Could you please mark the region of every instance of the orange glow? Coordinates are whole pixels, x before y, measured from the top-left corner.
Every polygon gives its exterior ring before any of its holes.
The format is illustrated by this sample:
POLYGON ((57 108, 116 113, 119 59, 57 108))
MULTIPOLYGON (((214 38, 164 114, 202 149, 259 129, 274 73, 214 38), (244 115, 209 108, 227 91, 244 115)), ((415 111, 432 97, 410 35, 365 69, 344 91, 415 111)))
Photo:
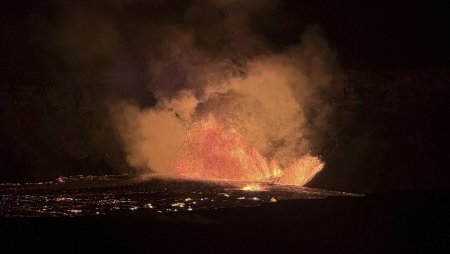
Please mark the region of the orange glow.
MULTIPOLYGON (((224 129, 216 119, 210 114, 207 118, 194 122, 188 130, 183 146, 181 155, 176 164, 175 169, 175 175, 187 178, 211 180, 245 181, 264 182, 294 185, 305 185, 318 172, 323 168, 324 164, 319 158, 308 155, 304 155, 283 169, 280 166, 275 160, 270 161, 246 141, 242 135, 233 129, 224 129)), ((247 187, 249 191, 254 187, 247 187)))
POLYGON ((242 187, 241 190, 246 191, 261 191, 265 190, 260 184, 254 183, 250 183, 252 184, 247 184, 242 187))

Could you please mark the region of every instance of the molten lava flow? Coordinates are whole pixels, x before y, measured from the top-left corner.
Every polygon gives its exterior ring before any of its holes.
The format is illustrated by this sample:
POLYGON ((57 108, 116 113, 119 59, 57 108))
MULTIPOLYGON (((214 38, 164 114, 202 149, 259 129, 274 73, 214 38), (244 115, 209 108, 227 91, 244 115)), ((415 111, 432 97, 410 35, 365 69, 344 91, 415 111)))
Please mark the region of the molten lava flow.
POLYGON ((269 162, 234 129, 224 129, 216 120, 212 115, 204 119, 193 123, 188 130, 183 146, 182 153, 175 166, 175 175, 187 178, 217 180, 267 182, 294 185, 303 185, 309 181, 315 174, 323 168, 324 164, 318 158, 308 155, 302 156, 284 169, 281 169, 277 162, 273 160, 269 162))
POLYGON ((256 183, 249 183, 251 184, 247 184, 242 187, 241 190, 246 191, 263 191, 265 190, 260 184, 256 183))

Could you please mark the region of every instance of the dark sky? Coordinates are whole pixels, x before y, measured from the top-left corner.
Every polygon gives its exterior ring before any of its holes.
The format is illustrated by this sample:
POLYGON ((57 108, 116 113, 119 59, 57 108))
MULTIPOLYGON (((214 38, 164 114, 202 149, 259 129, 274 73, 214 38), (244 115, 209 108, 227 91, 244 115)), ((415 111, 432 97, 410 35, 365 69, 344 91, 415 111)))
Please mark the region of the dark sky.
POLYGON ((412 1, 308 1, 303 9, 301 1, 292 1, 285 6, 294 6, 285 8, 291 16, 296 18, 296 22, 317 23, 323 28, 332 44, 336 49, 343 63, 356 68, 373 66, 380 67, 421 67, 445 65, 449 64, 450 19, 447 13, 450 9, 448 3, 433 1, 427 3, 417 4, 412 1))
MULTIPOLYGON (((296 42, 307 25, 315 24, 322 28, 331 45, 335 48, 339 60, 345 67, 358 68, 416 68, 449 66, 450 60, 450 18, 448 14, 449 6, 448 1, 435 1, 419 4, 408 1, 279 1, 278 8, 254 18, 254 29, 261 32, 266 38, 276 46, 290 45, 296 42)), ((52 32, 58 30, 64 20, 61 16, 68 14, 66 9, 62 13, 64 1, 13 1, 7 0, 2 2, 1 28, 2 32, 1 48, 2 54, 1 69, 5 71, 12 69, 46 69, 45 65, 58 65, 53 57, 54 52, 48 52, 49 48, 54 51, 58 44, 52 40, 52 32)), ((87 5, 77 1, 73 8, 75 13, 77 7, 100 10, 99 14, 111 17, 123 32, 128 32, 131 41, 137 33, 135 23, 156 20, 182 21, 190 1, 96 1, 87 5)))

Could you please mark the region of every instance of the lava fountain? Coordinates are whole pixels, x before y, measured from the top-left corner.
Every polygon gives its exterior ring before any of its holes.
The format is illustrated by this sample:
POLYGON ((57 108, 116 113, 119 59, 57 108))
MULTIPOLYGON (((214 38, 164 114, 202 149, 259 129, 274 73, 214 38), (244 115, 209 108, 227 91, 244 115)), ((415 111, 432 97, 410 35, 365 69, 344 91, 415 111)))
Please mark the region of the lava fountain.
POLYGON ((180 158, 177 161, 173 175, 185 178, 211 180, 265 182, 279 184, 298 185, 302 186, 312 179, 314 175, 322 169, 324 164, 319 158, 309 155, 305 155, 292 162, 283 169, 275 160, 270 160, 262 155, 259 151, 246 141, 242 135, 234 129, 225 129, 212 115, 193 123, 188 130, 184 141, 180 158))

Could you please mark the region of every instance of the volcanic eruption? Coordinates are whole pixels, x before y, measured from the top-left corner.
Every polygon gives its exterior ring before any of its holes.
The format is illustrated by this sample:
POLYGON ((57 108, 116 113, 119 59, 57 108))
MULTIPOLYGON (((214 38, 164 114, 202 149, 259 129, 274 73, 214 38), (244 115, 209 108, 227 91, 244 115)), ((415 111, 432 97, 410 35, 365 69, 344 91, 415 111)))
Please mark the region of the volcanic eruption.
POLYGON ((248 9, 234 9, 233 5, 218 5, 225 14, 222 29, 227 40, 215 42, 214 47, 201 41, 211 37, 196 28, 212 26, 209 32, 218 27, 210 23, 210 17, 203 17, 195 7, 191 17, 197 17, 195 26, 172 24, 159 29, 165 32, 149 59, 149 89, 157 100, 153 106, 142 106, 131 100, 122 100, 111 103, 112 118, 124 147, 129 165, 139 170, 141 174, 156 174, 179 178, 237 181, 249 181, 295 185, 305 185, 325 164, 318 156, 325 139, 319 134, 327 128, 327 118, 331 111, 330 105, 322 94, 330 88, 331 72, 334 56, 318 27, 311 27, 303 33, 298 44, 276 49, 267 44, 261 36, 252 31, 248 18, 255 12, 262 11, 253 6, 248 9))
MULTIPOLYGON (((208 81, 199 86, 181 89, 169 97, 160 93, 157 104, 150 108, 141 108, 131 102, 121 102, 116 105, 114 113, 119 132, 125 145, 130 165, 143 169, 143 173, 151 172, 174 177, 211 180, 253 181, 297 185, 304 185, 318 172, 323 168, 324 164, 319 158, 310 154, 310 146, 313 141, 309 135, 313 130, 305 112, 306 107, 313 103, 320 108, 325 107, 315 96, 317 89, 327 85, 316 80, 317 73, 306 72, 304 65, 309 63, 300 58, 295 59, 292 55, 282 54, 256 58, 245 63, 245 73, 236 74, 223 62, 218 64, 208 63, 204 66, 186 67, 187 75, 197 76, 202 67, 210 71, 208 81)), ((323 73, 318 72, 323 82, 328 82, 323 73)), ((297 50, 302 51, 302 44, 297 50)))

